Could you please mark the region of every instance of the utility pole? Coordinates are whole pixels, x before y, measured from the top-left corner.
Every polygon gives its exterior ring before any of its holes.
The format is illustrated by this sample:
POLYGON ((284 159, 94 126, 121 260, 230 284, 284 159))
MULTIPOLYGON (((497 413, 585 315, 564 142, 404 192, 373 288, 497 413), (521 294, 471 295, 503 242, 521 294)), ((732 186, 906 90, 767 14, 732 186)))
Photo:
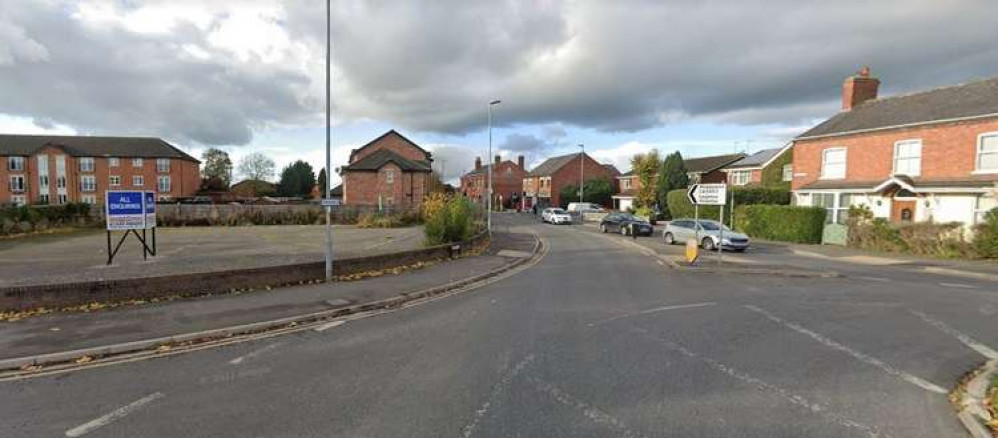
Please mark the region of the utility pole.
MULTIPOLYGON (((585 155, 584 150, 585 146, 581 143, 577 146, 579 146, 581 151, 580 154, 580 176, 579 197, 580 195, 579 202, 581 203, 583 202, 584 186, 584 161, 585 155)), ((580 217, 581 219, 581 212, 580 217)))
MULTIPOLYGON (((326 177, 324 190, 326 199, 331 199, 331 175, 332 171, 331 164, 331 71, 330 67, 331 63, 331 11, 330 0, 326 0, 326 69, 325 88, 326 92, 325 129, 326 140, 325 149, 325 163, 326 177)), ((333 276, 333 268, 332 264, 333 256, 333 240, 331 222, 331 206, 327 205, 325 208, 326 223, 325 234, 326 245, 325 258, 325 277, 326 281, 330 281, 333 276)))
MULTIPOLYGON (((490 237, 492 233, 491 220, 492 205, 493 187, 493 179, 492 174, 495 170, 495 166, 493 165, 488 167, 488 185, 487 192, 488 196, 487 207, 487 230, 490 237)), ((500 100, 497 99, 489 102, 487 109, 488 117, 488 137, 489 143, 487 160, 492 161, 492 106, 500 104, 500 100)))

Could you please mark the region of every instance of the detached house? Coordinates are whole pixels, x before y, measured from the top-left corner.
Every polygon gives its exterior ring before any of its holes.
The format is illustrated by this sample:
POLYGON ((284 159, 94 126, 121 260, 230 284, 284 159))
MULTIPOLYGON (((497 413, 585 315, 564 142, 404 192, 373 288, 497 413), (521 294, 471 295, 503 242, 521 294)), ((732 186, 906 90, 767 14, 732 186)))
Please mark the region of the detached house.
POLYGON ((523 208, 528 209, 535 205, 541 208, 560 205, 573 200, 561 200, 560 193, 563 188, 570 185, 579 186, 581 176, 586 181, 602 179, 612 182, 614 168, 600 163, 587 154, 580 153, 566 155, 549 158, 526 175, 523 179, 523 186, 524 198, 523 208))
POLYGON ((793 176, 792 163, 792 142, 781 148, 765 149, 745 157, 729 165, 722 170, 727 176, 726 180, 729 185, 740 186, 751 185, 782 186, 788 189, 793 176))
POLYGON ((524 159, 522 155, 518 156, 516 163, 510 160, 502 161, 500 156, 496 154, 494 164, 482 166, 481 158, 475 158, 475 168, 461 177, 461 192, 466 196, 478 202, 484 202, 487 194, 489 172, 492 172, 494 199, 494 205, 501 205, 505 207, 513 207, 518 206, 522 198, 522 182, 527 173, 524 166, 524 159))
POLYGON ((724 183, 728 177, 722 170, 734 163, 746 157, 745 153, 737 153, 735 154, 703 157, 684 159, 684 164, 691 184, 700 183, 724 183))
POLYGON ((349 164, 340 169, 342 180, 342 204, 350 205, 382 206, 386 207, 399 206, 405 208, 420 204, 427 192, 427 185, 431 172, 432 157, 430 153, 394 130, 391 130, 357 149, 352 150, 349 159, 349 164))
POLYGON ((868 67, 846 79, 842 89, 842 111, 793 140, 793 188, 796 204, 826 207, 829 223, 845 223, 849 206, 867 205, 875 216, 896 222, 931 221, 945 222, 956 221, 969 225, 977 223, 985 211, 998 206, 992 195, 998 182, 998 78, 893 97, 878 98, 879 79, 871 76, 868 67))

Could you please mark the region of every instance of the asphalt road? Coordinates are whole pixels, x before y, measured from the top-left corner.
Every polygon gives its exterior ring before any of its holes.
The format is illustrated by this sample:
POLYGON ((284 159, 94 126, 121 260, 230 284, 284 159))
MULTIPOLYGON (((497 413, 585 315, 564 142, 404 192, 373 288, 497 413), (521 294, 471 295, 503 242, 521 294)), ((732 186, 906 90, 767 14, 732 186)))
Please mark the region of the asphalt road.
POLYGON ((497 221, 521 223, 539 232, 551 247, 546 257, 533 268, 484 288, 382 316, 352 321, 338 326, 157 359, 127 363, 54 376, 0 383, 0 437, 86 436, 91 437, 663 437, 966 437, 944 394, 962 374, 985 360, 998 346, 998 293, 994 284, 962 279, 959 286, 939 286, 945 277, 927 281, 884 266, 876 280, 855 278, 819 279, 675 272, 618 241, 621 237, 596 235, 576 228, 538 225, 521 216, 503 215, 497 221))

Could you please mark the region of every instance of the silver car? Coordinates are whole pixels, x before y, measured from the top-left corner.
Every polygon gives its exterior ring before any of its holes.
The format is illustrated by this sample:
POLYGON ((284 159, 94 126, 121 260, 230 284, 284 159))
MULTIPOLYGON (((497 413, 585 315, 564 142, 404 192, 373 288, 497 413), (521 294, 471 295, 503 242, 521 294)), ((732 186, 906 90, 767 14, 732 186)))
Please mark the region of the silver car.
POLYGON ((695 227, 696 221, 692 219, 676 219, 667 223, 662 235, 666 244, 670 245, 678 242, 680 243, 699 238, 698 244, 705 250, 710 251, 716 250, 720 245, 724 249, 741 252, 749 247, 749 239, 747 235, 734 231, 717 221, 699 219, 699 227, 695 227))

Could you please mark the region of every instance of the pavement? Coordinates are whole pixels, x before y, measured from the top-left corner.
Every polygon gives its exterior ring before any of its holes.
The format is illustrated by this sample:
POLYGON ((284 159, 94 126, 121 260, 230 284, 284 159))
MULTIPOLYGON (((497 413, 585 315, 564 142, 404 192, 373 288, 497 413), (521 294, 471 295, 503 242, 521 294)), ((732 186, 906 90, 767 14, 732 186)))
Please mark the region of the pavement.
POLYGON ((998 288, 994 282, 968 278, 944 287, 951 277, 926 272, 916 277, 901 267, 857 265, 878 271, 878 277, 803 278, 757 275, 714 275, 672 269, 609 236, 586 232, 582 227, 543 226, 521 215, 498 215, 495 221, 541 234, 549 253, 531 268, 476 290, 376 317, 353 320, 326 330, 311 330, 161 358, 123 363, 64 374, 0 382, 0 437, 78 436, 97 437, 369 437, 373 436, 550 437, 967 437, 945 395, 963 374, 998 352, 998 288))
MULTIPOLYGON (((308 225, 297 226, 284 225, 280 226, 206 227, 160 228, 157 232, 158 255, 144 262, 140 244, 132 235, 123 243, 111 266, 107 266, 107 241, 103 230, 88 230, 67 234, 40 235, 0 241, 0 287, 177 274, 248 268, 318 261, 324 260, 325 227, 308 225)), ((349 225, 334 225, 333 230, 335 258, 345 258, 396 252, 423 247, 424 234, 421 227, 382 229, 362 229, 349 225)), ((112 244, 116 244, 122 232, 116 232, 112 244)))

